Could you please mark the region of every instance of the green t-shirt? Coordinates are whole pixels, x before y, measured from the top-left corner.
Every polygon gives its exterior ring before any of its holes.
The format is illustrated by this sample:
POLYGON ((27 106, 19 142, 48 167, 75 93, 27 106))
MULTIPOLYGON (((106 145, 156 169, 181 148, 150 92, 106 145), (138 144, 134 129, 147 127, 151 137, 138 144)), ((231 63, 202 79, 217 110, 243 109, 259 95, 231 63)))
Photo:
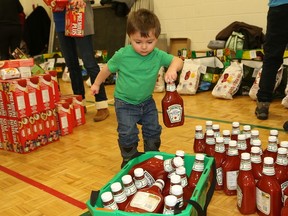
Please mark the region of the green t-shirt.
POLYGON ((159 70, 161 66, 168 67, 171 63, 174 56, 156 48, 147 56, 142 56, 134 51, 133 47, 130 45, 125 46, 127 47, 122 48, 115 53, 113 57, 109 60, 107 64, 109 69, 112 73, 117 73, 117 77, 115 90, 114 94, 115 98, 117 98, 127 102, 128 103, 136 105, 141 103, 151 97, 154 90, 155 85, 158 75, 159 70))

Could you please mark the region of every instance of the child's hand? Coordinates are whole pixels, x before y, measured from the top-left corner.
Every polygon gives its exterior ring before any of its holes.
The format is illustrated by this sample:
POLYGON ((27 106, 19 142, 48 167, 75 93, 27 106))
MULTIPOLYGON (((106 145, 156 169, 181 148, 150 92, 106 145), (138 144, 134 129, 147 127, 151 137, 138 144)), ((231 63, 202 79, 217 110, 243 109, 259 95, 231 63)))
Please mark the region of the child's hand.
POLYGON ((91 94, 94 95, 99 93, 100 86, 95 84, 93 84, 90 89, 91 89, 91 94))
POLYGON ((168 83, 173 82, 177 80, 177 72, 173 72, 168 70, 165 74, 164 79, 166 83, 168 83))

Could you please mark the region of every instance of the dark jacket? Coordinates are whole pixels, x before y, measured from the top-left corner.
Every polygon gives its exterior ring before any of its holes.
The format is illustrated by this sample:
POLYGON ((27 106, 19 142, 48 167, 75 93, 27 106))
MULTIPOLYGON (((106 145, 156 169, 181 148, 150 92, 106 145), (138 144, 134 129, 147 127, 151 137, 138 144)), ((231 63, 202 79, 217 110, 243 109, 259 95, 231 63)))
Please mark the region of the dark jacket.
POLYGON ((13 25, 20 25, 19 15, 22 11, 23 13, 23 8, 19 0, 0 0, 0 24, 13 25))

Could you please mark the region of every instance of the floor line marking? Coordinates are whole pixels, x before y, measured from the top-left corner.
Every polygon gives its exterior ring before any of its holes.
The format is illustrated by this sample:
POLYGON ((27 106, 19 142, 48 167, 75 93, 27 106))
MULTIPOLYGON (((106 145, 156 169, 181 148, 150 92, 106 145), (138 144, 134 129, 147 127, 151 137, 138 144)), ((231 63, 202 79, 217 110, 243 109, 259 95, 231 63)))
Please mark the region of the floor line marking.
POLYGON ((50 194, 58 198, 75 206, 83 210, 87 209, 87 208, 86 204, 69 196, 62 193, 39 182, 36 181, 21 174, 12 170, 1 165, 0 166, 0 170, 7 174, 16 178, 33 186, 50 194))

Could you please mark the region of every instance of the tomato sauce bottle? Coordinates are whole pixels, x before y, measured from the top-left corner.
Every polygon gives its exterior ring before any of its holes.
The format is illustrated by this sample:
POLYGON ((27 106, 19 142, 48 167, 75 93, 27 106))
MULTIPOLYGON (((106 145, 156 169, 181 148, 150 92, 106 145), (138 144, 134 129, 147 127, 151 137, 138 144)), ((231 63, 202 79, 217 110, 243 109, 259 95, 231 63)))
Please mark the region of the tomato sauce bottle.
POLYGON ((164 197, 170 194, 171 194, 171 189, 173 185, 180 185, 181 187, 181 177, 179 175, 175 174, 174 174, 170 176, 170 181, 167 182, 169 183, 166 183, 164 188, 162 192, 162 193, 164 197))
POLYGON ((218 124, 213 124, 212 127, 213 133, 214 131, 214 136, 215 138, 221 136, 220 127, 220 125, 218 124))
POLYGON ((256 129, 252 130, 251 131, 251 135, 250 142, 252 146, 253 139, 254 140, 260 140, 260 135, 259 130, 254 130, 256 129))
POLYGON ((280 145, 279 146, 283 148, 286 148, 287 150, 287 157, 288 155, 288 141, 280 141, 280 145))
POLYGON ((212 130, 208 130, 206 133, 205 148, 205 154, 209 155, 210 156, 214 156, 215 148, 215 144, 214 131, 212 130))
POLYGON ((171 195, 172 195, 176 196, 177 200, 177 203, 179 203, 179 207, 180 209, 184 209, 184 204, 183 199, 184 201, 183 194, 183 190, 182 186, 178 185, 173 185, 171 188, 171 195))
POLYGON ((117 204, 114 200, 112 193, 110 191, 106 191, 108 192, 105 192, 101 194, 101 198, 103 205, 103 206, 105 209, 118 210, 118 208, 117 204))
POLYGON ((127 174, 123 176, 122 177, 121 179, 123 184, 124 190, 126 194, 128 200, 132 198, 132 197, 137 191, 137 189, 131 175, 127 174))
POLYGON ((242 133, 245 134, 246 138, 247 152, 249 153, 251 150, 251 145, 250 141, 251 139, 251 126, 249 125, 245 125, 244 124, 242 133))
POLYGON ((274 162, 275 160, 276 162, 277 154, 277 148, 278 150, 277 141, 277 137, 273 136, 269 136, 268 139, 268 143, 267 147, 264 151, 263 153, 263 157, 272 157, 274 162))
POLYGON ((254 139, 256 140, 252 140, 251 145, 252 143, 251 148, 254 147, 258 147, 260 151, 260 156, 263 157, 263 156, 262 141, 259 139, 254 139))
POLYGON ((232 122, 231 138, 231 140, 236 140, 236 142, 238 138, 238 134, 240 134, 240 123, 238 122, 232 122))
POLYGON ((240 164, 240 159, 238 153, 237 145, 237 141, 233 140, 232 139, 229 143, 229 147, 226 159, 224 162, 222 167, 223 171, 223 189, 225 194, 230 196, 231 195, 236 195, 237 193, 237 178, 239 170, 240 164))
POLYGON ((223 137, 218 137, 216 138, 215 151, 214 155, 216 166, 216 183, 215 190, 222 190, 223 188, 223 171, 222 167, 224 162, 226 158, 226 153, 224 144, 224 140, 223 137))
POLYGON ((162 100, 162 112, 164 125, 169 128, 183 125, 184 123, 184 107, 183 100, 176 90, 176 86, 174 82, 172 83, 167 83, 166 92, 166 93, 162 100))
MULTIPOLYGON (((186 172, 186 168, 182 166, 183 167, 180 167, 176 168, 176 174, 180 176, 181 178, 181 185, 183 189, 183 196, 185 200, 189 200, 190 199, 192 195, 192 191, 188 184, 188 178, 186 172)), ((186 203, 184 203, 184 206, 188 204, 186 203)))
POLYGON ((237 207, 241 214, 252 214, 256 212, 256 185, 252 170, 251 162, 249 153, 245 152, 241 154, 241 160, 239 173, 237 179, 237 207))
POLYGON ((279 131, 275 129, 273 129, 269 131, 269 135, 271 136, 275 136, 277 141, 277 145, 279 145, 279 131))
POLYGON ((212 129, 213 121, 209 120, 205 122, 205 128, 204 139, 206 139, 207 131, 210 130, 214 130, 212 129))
POLYGON ((275 174, 276 178, 279 183, 282 189, 283 187, 283 190, 286 185, 287 187, 288 182, 288 164, 287 153, 287 149, 285 148, 278 148, 278 152, 276 161, 274 165, 275 170, 275 174))
POLYGON ((194 153, 204 153, 205 151, 205 141, 204 136, 203 129, 201 125, 196 125, 195 130, 195 134, 194 143, 193 147, 194 153))
POLYGON ((198 153, 197 155, 196 153, 195 159, 190 175, 188 179, 188 184, 191 190, 191 193, 192 195, 200 178, 203 172, 204 168, 204 161, 205 155, 200 153, 198 153))
POLYGON ((164 202, 164 198, 162 194, 162 191, 165 185, 164 181, 161 179, 157 179, 153 185, 151 187, 138 190, 131 200, 127 205, 125 209, 126 212, 145 213, 145 212, 154 213, 162 213, 163 211, 164 202))
POLYGON ((222 133, 224 144, 225 148, 225 152, 227 153, 229 146, 229 142, 231 139, 230 130, 223 130, 222 133))
POLYGON ((177 197, 173 195, 169 195, 164 198, 164 202, 163 215, 174 215, 174 212, 175 206, 177 202, 177 197))
POLYGON ((247 149, 246 136, 245 134, 238 134, 237 143, 238 153, 241 158, 241 154, 248 151, 247 149))
POLYGON ((255 146, 254 145, 251 149, 251 159, 252 169, 253 175, 255 179, 255 182, 259 181, 259 180, 262 176, 262 168, 263 170, 262 159, 260 153, 260 148, 255 146))
POLYGON ((115 202, 116 202, 119 209, 120 210, 124 210, 128 202, 129 202, 126 195, 124 190, 120 182, 115 182, 113 183, 112 183, 110 187, 111 187, 111 189, 115 202))
POLYGON ((281 195, 281 188, 275 176, 274 161, 272 157, 265 157, 264 159, 263 168, 263 172, 262 170, 263 175, 261 179, 257 182, 256 187, 256 191, 257 211, 258 215, 263 216, 279 216, 281 213, 282 204, 281 195))

